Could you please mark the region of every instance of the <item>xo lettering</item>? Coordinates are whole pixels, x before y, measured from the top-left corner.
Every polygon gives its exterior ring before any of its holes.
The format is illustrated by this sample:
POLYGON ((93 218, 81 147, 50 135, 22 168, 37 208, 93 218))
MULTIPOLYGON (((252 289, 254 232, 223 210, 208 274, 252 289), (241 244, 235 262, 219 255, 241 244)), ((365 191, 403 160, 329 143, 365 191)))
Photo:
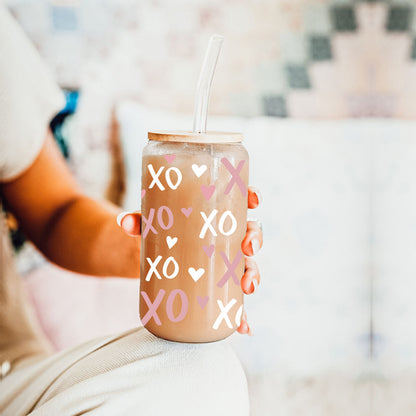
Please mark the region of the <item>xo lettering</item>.
MULTIPOLYGON (((167 185, 170 189, 174 190, 178 188, 182 180, 182 176, 181 172, 178 168, 174 167, 169 167, 165 172, 165 181, 167 185)), ((165 191, 165 187, 159 178, 166 167, 161 166, 157 172, 155 170, 152 164, 148 164, 147 167, 152 178, 152 181, 149 186, 149 189, 152 189, 156 185, 161 191, 165 191)))
MULTIPOLYGON (((170 293, 167 299, 166 306, 166 312, 168 319, 172 322, 178 322, 182 321, 185 317, 188 311, 188 299, 184 291, 180 289, 173 289, 170 293), (177 316, 174 315, 173 310, 173 304, 176 297, 179 296, 181 303, 181 310, 177 316)), ((148 311, 142 319, 143 326, 152 318, 154 319, 157 325, 161 326, 161 321, 157 313, 157 310, 161 303, 165 295, 166 291, 162 289, 160 289, 154 301, 152 302, 145 291, 141 291, 141 294, 145 302, 148 307, 148 311)))
POLYGON ((157 230, 153 225, 153 221, 157 222, 163 230, 168 230, 173 226, 174 222, 174 217, 172 212, 169 207, 165 206, 161 206, 157 211, 153 208, 149 209, 149 214, 147 218, 142 214, 142 230, 143 228, 142 237, 145 238, 151 230, 153 234, 158 234, 157 230), (156 213, 156 218, 154 217, 156 213))
MULTIPOLYGON (((182 321, 187 315, 189 307, 189 301, 185 292, 180 289, 174 289, 168 295, 166 303, 166 314, 169 320, 176 323, 182 321), (181 304, 180 312, 175 316, 173 310, 173 305, 176 297, 179 297, 181 304)), ((142 319, 143 325, 146 325, 152 318, 159 327, 162 323, 158 314, 158 310, 166 294, 166 290, 160 289, 153 302, 145 291, 141 291, 142 297, 148 308, 146 315, 142 319)), ((229 316, 229 312, 237 302, 234 298, 224 305, 221 300, 217 300, 217 304, 219 308, 219 313, 212 327, 214 330, 218 330, 223 322, 230 328, 234 327, 229 316)), ((240 326, 243 307, 241 304, 237 310, 234 318, 236 326, 240 326)))
MULTIPOLYGON (((237 221, 231 211, 227 210, 222 214, 218 223, 218 231, 225 236, 229 236, 233 234, 236 230, 237 226, 237 221)), ((212 223, 219 211, 215 209, 207 216, 205 212, 201 211, 200 213, 204 221, 204 224, 199 235, 200 240, 204 238, 208 230, 212 233, 213 236, 217 236, 217 233, 212 223)))
MULTIPOLYGON (((165 260, 162 268, 162 272, 166 279, 173 279, 178 275, 179 271, 179 266, 177 262, 174 257, 170 256, 165 260)), ((158 265, 162 259, 162 255, 158 255, 154 261, 148 257, 146 259, 150 266, 145 278, 146 281, 150 281, 151 277, 155 275, 157 279, 162 279, 162 278, 157 268, 158 265)))

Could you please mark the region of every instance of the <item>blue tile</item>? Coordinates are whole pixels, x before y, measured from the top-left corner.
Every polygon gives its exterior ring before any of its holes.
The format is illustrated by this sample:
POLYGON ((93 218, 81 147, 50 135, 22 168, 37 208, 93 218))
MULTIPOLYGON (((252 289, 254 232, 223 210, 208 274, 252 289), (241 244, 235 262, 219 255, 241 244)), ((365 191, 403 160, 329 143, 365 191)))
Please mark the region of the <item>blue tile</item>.
POLYGON ((266 96, 263 96, 263 113, 268 116, 272 116, 279 117, 283 118, 288 116, 287 112, 286 101, 284 96, 274 95, 270 95, 266 96))
POLYGON ((307 89, 311 88, 311 85, 306 65, 300 65, 290 64, 286 66, 286 72, 288 85, 293 89, 307 89))
POLYGON ((309 51, 310 59, 314 61, 322 61, 331 60, 332 58, 331 42, 329 37, 322 35, 314 35, 309 38, 309 51))
POLYGON ((78 27, 78 18, 76 9, 74 7, 62 6, 58 6, 52 5, 51 8, 53 29, 56 31, 76 31, 78 27))

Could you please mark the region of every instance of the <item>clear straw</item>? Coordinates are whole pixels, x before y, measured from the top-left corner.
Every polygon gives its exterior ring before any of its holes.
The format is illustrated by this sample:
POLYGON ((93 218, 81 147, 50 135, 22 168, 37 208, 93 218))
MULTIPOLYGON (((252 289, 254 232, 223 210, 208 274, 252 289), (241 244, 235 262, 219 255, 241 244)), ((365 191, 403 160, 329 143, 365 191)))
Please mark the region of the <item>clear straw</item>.
POLYGON ((218 58, 222 45, 224 37, 220 35, 211 35, 204 59, 199 78, 196 95, 193 119, 193 132, 198 133, 205 133, 207 124, 208 107, 210 91, 213 78, 218 58))

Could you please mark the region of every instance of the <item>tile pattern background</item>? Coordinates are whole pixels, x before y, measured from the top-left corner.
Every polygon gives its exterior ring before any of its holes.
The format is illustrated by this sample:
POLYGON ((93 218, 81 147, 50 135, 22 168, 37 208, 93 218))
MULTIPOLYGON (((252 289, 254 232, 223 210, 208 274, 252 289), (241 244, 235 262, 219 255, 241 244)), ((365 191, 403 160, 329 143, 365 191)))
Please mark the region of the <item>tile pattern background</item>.
POLYGON ((209 36, 214 32, 225 35, 225 42, 215 79, 211 100, 211 111, 216 114, 249 116, 264 115, 280 117, 333 118, 378 116, 412 118, 416 116, 416 30, 416 2, 408 0, 365 1, 353 0, 198 0, 119 0, 48 0, 6 0, 7 4, 53 69, 61 86, 91 89, 106 97, 109 102, 128 97, 154 108, 191 113, 198 73, 209 36))

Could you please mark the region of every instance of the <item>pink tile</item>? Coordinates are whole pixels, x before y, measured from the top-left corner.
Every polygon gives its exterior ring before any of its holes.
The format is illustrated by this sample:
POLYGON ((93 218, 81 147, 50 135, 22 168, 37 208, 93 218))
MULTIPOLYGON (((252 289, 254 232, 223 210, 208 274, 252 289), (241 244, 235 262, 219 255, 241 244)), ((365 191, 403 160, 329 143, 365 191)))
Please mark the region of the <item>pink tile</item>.
POLYGON ((387 34, 379 36, 373 44, 373 49, 372 59, 369 59, 368 66, 373 68, 373 76, 370 81, 371 89, 374 92, 378 92, 381 94, 396 94, 400 91, 407 88, 407 82, 405 74, 410 63, 409 58, 411 47, 411 41, 409 35, 399 34, 387 34))
POLYGON ((368 93, 369 84, 373 75, 371 70, 365 62, 354 61, 350 62, 338 63, 336 65, 336 69, 339 81, 339 86, 340 90, 349 93, 368 93))
POLYGON ((411 47, 411 36, 407 33, 390 33, 388 34, 380 35, 378 38, 377 46, 379 46, 379 55, 380 61, 384 64, 393 66, 392 63, 396 64, 398 62, 405 62, 409 60, 411 47))
MULTIPOLYGON (((312 85, 312 88, 320 93, 340 93, 346 90, 345 79, 341 76, 340 69, 333 60, 328 62, 316 63, 311 64, 309 68, 309 73, 312 85)), ((351 71, 348 74, 348 76, 352 76, 351 71)), ((353 73, 356 71, 352 71, 353 73)))
POLYGON ((360 34, 361 33, 383 33, 385 30, 385 25, 387 14, 387 8, 385 4, 381 3, 372 4, 358 3, 355 8, 357 21, 360 34))
POLYGON ((416 119, 416 94, 402 94, 398 97, 396 110, 394 116, 399 118, 410 119, 416 119))
MULTIPOLYGON (((407 83, 408 79, 405 75, 407 72, 407 62, 398 60, 393 64, 388 64, 386 61, 375 64, 376 68, 374 72, 374 76, 371 82, 372 86, 372 90, 380 94, 380 95, 387 94, 396 94, 401 91, 407 88, 407 83)), ((414 79, 413 83, 416 81, 414 79)))
POLYGON ((400 83, 401 87, 398 92, 406 95, 409 94, 414 94, 415 100, 416 98, 416 62, 414 61, 410 61, 406 63, 406 64, 402 74, 401 75, 403 79, 402 83, 400 83))
POLYGON ((364 61, 368 56, 369 49, 368 44, 368 37, 357 33, 351 33, 347 34, 335 34, 332 38, 332 45, 333 55, 335 60, 340 63, 347 64, 352 64, 357 61, 364 61))
POLYGON ((284 19, 285 23, 285 29, 291 31, 298 31, 302 30, 302 25, 303 21, 302 16, 302 5, 297 2, 289 2, 280 2, 279 6, 281 14, 284 19))
POLYGON ((348 110, 344 98, 339 94, 335 94, 315 92, 297 91, 291 91, 287 97, 288 114, 295 118, 316 118, 320 119, 333 118, 344 118, 348 116, 348 110))
POLYGON ((220 9, 216 6, 205 5, 200 8, 199 13, 199 20, 201 28, 206 29, 218 31, 218 30, 223 28, 222 16, 220 12, 220 9))
POLYGON ((347 97, 347 102, 349 114, 350 117, 392 117, 396 110, 396 96, 392 95, 387 95, 383 96, 378 94, 363 94, 361 95, 351 95, 347 97))

